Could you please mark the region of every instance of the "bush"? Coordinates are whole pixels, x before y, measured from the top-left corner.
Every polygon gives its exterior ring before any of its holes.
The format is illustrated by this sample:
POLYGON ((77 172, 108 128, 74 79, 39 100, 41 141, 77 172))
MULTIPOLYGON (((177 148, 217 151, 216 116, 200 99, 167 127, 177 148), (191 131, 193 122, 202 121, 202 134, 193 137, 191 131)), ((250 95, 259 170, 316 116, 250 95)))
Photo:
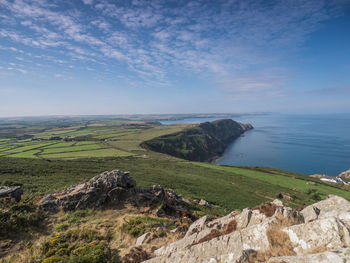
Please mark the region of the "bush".
POLYGON ((0 237, 5 237, 18 232, 22 231, 26 231, 34 227, 38 227, 45 217, 46 216, 31 203, 19 203, 13 205, 6 209, 0 209, 0 237))
POLYGON ((162 226, 163 225, 167 225, 171 230, 175 227, 174 223, 167 219, 161 218, 156 218, 145 216, 137 216, 139 217, 134 217, 132 218, 127 222, 123 225, 123 230, 128 232, 132 236, 136 237, 140 236, 145 233, 151 231, 156 227, 162 226))
POLYGON ((55 230, 58 231, 64 231, 68 229, 68 225, 66 224, 56 224, 55 226, 55 230))
POLYGON ((312 199, 316 201, 319 201, 323 199, 320 193, 315 189, 309 189, 307 193, 310 197, 312 199))
POLYGON ((95 230, 88 229, 78 230, 72 230, 54 237, 49 241, 42 244, 41 249, 41 257, 43 263, 59 262, 80 263, 103 263, 118 262, 118 257, 109 247, 107 241, 107 237, 103 236, 95 230))
POLYGON ((93 215, 93 210, 91 209, 87 209, 83 210, 77 210, 71 213, 67 214, 66 219, 70 224, 76 224, 81 222, 86 217, 93 215))

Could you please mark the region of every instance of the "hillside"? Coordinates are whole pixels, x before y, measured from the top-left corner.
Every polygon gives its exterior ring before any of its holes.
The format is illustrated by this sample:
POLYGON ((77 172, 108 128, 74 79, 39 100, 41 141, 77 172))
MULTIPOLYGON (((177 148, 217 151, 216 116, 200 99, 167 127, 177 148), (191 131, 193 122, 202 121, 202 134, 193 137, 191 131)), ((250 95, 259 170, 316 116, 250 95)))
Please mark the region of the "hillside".
POLYGON ((168 154, 177 157, 193 161, 209 161, 215 157, 221 155, 224 151, 227 145, 246 131, 253 128, 250 124, 242 124, 229 119, 223 119, 211 122, 205 122, 193 127, 175 133, 162 136, 143 142, 141 146, 150 150, 168 154))
MULTIPOLYGON (((30 262, 34 263, 69 262, 111 262, 136 263, 145 261, 154 262, 297 262, 305 258, 311 262, 340 262, 348 257, 350 242, 349 221, 350 202, 338 196, 331 195, 326 200, 295 210, 284 205, 285 199, 281 196, 273 201, 236 210, 223 217, 214 216, 215 204, 207 204, 158 185, 143 187, 138 185, 128 171, 112 170, 95 176, 58 192, 52 193, 34 202, 27 198, 18 203, 9 197, 5 199, 0 198, 0 214, 1 218, 0 231, 0 262, 30 262), (207 209, 205 214, 201 211, 201 207, 207 209)), ((236 202, 234 196, 227 201, 236 202)))

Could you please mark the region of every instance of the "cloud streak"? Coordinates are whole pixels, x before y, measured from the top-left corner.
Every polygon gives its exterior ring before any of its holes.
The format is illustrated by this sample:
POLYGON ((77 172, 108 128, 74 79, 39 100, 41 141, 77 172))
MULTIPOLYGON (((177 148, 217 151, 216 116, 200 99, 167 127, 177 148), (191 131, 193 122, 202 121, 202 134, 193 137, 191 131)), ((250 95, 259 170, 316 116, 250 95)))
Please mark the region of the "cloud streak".
POLYGON ((323 21, 342 15, 342 9, 347 1, 333 0, 282 0, 270 2, 249 0, 245 1, 180 1, 171 3, 163 0, 143 1, 122 1, 118 2, 107 0, 96 1, 90 0, 75 1, 15 0, 0 0, 0 20, 3 26, 0 32, 0 40, 5 40, 35 49, 44 50, 44 55, 57 64, 57 58, 63 59, 68 64, 75 60, 84 61, 83 68, 104 65, 105 72, 110 72, 112 66, 117 70, 126 69, 131 79, 154 85, 170 85, 174 76, 184 74, 190 74, 206 78, 210 76, 212 83, 218 84, 222 91, 244 94, 255 93, 272 95, 281 94, 280 90, 289 75, 283 70, 277 70, 266 74, 265 67, 272 68, 302 44, 309 34, 317 30, 323 21))

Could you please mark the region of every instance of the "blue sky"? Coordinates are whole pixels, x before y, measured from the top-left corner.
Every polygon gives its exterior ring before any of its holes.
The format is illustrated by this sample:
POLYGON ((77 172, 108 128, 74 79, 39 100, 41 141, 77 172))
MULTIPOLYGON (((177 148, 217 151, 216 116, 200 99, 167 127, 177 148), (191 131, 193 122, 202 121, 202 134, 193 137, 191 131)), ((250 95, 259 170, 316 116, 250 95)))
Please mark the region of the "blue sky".
POLYGON ((151 1, 73 0, 0 0, 0 116, 84 114, 171 113, 237 112, 271 111, 282 112, 350 112, 350 0, 275 0, 181 1, 159 0, 151 1))

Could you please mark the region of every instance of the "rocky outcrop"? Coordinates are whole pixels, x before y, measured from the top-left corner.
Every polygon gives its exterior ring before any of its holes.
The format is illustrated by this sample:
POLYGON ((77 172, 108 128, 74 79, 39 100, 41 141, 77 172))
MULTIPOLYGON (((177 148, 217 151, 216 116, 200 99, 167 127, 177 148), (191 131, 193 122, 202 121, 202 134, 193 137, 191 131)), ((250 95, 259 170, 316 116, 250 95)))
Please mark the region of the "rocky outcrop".
POLYGON ((279 200, 251 209, 245 209, 241 212, 236 211, 224 217, 212 220, 207 216, 201 218, 192 224, 183 238, 173 243, 155 250, 155 257, 146 261, 150 263, 167 262, 184 262, 188 263, 195 262, 277 262, 350 262, 350 202, 340 197, 331 195, 326 199, 305 208, 299 212, 282 204, 279 200))
POLYGON ((104 206, 105 205, 118 205, 127 203, 131 203, 137 205, 149 205, 155 202, 163 202, 163 207, 156 212, 158 216, 166 215, 181 216, 190 216, 185 202, 183 202, 181 197, 171 190, 167 191, 160 186, 155 185, 150 187, 137 187, 134 179, 130 176, 128 172, 124 172, 119 170, 115 170, 110 172, 105 172, 90 179, 81 184, 74 186, 52 195, 45 196, 39 204, 41 209, 50 213, 56 213, 61 210, 68 211, 104 206))
POLYGON ((346 170, 348 171, 345 171, 339 174, 338 177, 345 179, 345 180, 350 181, 350 170, 346 170))
POLYGON ((310 263, 314 262, 321 263, 349 263, 350 261, 350 251, 349 247, 344 249, 339 249, 332 251, 328 251, 319 253, 303 255, 292 256, 274 257, 269 259, 268 263, 310 263))
POLYGON ((21 197, 23 193, 23 190, 21 186, 15 186, 11 187, 5 186, 0 186, 0 198, 4 198, 8 197, 13 198, 18 202, 21 200, 21 197))
POLYGON ((164 153, 181 158, 194 161, 209 161, 223 153, 228 144, 248 130, 253 129, 253 126, 249 124, 242 124, 229 119, 223 119, 212 122, 205 122, 191 128, 186 129, 180 132, 175 133, 158 137, 148 141, 143 142, 141 146, 150 150, 164 153))

